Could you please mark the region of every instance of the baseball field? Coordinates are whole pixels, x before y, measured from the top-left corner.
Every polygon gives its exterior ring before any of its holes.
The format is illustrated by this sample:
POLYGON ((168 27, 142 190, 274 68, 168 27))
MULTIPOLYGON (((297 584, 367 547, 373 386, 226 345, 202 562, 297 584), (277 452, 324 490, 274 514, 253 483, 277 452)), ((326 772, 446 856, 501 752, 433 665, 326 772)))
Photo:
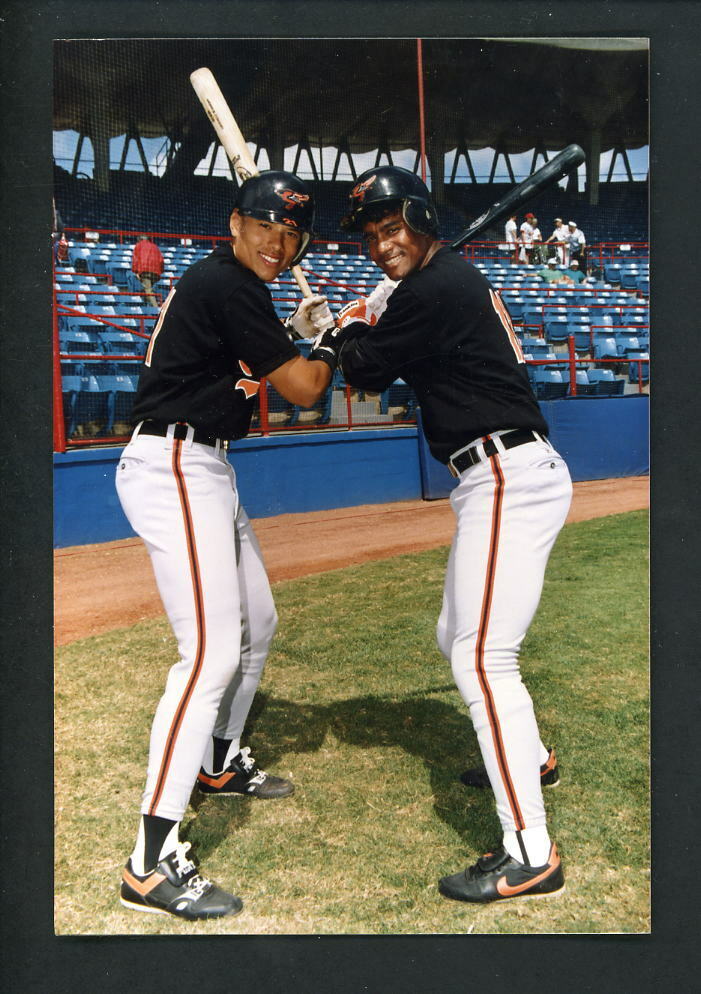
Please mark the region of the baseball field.
MULTIPOLYGON (((373 530, 378 551, 365 561, 277 581, 273 586, 281 622, 249 723, 248 744, 265 769, 293 778, 297 790, 291 798, 267 802, 241 797, 193 797, 182 829, 212 879, 243 896, 244 912, 236 918, 193 924, 166 916, 134 914, 118 904, 119 879, 137 824, 151 717, 176 648, 168 623, 151 605, 131 627, 116 627, 108 610, 89 616, 83 604, 84 634, 66 628, 71 572, 81 550, 63 550, 57 557, 57 643, 56 657, 55 930, 59 935, 218 934, 642 933, 650 930, 649 857, 647 479, 628 482, 628 496, 582 513, 585 497, 596 497, 596 484, 577 485, 573 512, 552 554, 540 609, 523 645, 522 669, 537 708, 543 740, 558 749, 561 785, 544 791, 548 818, 566 867, 566 891, 549 900, 523 900, 478 907, 447 901, 437 893, 437 878, 471 863, 501 837, 490 793, 461 786, 459 772, 479 761, 476 739, 447 665, 435 647, 434 632, 447 553, 442 537, 450 516, 436 504, 425 507, 427 548, 397 555, 397 543, 373 530), (628 505, 641 509, 605 515, 628 505)), ((123 594, 107 548, 102 555, 102 573, 113 576, 113 600, 123 594)), ((358 547, 352 528, 346 520, 346 545, 358 547)))

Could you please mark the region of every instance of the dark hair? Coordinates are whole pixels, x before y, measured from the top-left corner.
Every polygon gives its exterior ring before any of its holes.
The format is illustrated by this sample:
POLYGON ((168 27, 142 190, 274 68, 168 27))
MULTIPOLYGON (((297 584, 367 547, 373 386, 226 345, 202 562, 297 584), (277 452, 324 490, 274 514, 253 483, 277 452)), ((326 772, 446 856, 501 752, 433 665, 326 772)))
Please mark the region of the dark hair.
POLYGON ((362 221, 363 225, 367 222, 371 222, 375 223, 395 213, 402 214, 402 200, 397 200, 389 202, 385 201, 374 205, 370 205, 363 210, 362 221))

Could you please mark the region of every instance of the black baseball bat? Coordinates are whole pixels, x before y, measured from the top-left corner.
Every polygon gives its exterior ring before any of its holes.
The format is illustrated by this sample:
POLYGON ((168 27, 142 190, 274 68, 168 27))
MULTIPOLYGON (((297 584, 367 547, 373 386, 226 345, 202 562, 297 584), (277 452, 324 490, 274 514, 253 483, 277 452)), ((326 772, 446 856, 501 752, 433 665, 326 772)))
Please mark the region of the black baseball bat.
POLYGON ((570 144, 549 162, 509 191, 502 200, 495 202, 487 211, 472 222, 469 226, 449 247, 454 250, 459 249, 489 227, 505 217, 509 217, 544 189, 558 181, 585 161, 585 153, 578 144, 570 144))

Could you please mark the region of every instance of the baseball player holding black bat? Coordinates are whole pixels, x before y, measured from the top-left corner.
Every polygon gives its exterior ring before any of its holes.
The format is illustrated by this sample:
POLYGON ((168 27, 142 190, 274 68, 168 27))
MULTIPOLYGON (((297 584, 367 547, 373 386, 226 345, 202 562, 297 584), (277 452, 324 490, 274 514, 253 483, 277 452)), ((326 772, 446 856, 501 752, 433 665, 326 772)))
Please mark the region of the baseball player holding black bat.
POLYGON ((440 881, 441 894, 461 901, 484 902, 557 892, 565 885, 558 850, 549 835, 542 797, 540 768, 550 756, 540 740, 533 704, 519 673, 519 649, 539 603, 548 556, 568 513, 573 489, 566 464, 547 439, 548 429, 529 384, 523 354, 502 299, 478 270, 438 241, 437 216, 425 184, 411 172, 388 165, 363 172, 350 192, 350 212, 341 224, 348 230, 362 230, 371 257, 388 278, 371 298, 351 303, 340 312, 339 329, 322 333, 316 347, 335 356, 347 381, 358 388, 382 392, 399 376, 415 390, 421 407, 424 430, 433 455, 449 467, 457 482, 450 499, 456 518, 456 531, 450 552, 437 633, 439 648, 450 662, 459 691, 469 709, 503 830, 502 843, 472 866, 440 881))
POLYGON ((226 457, 228 440, 246 436, 262 376, 290 403, 311 407, 329 386, 331 374, 327 356, 303 358, 291 339, 311 337, 333 321, 324 296, 305 297, 285 329, 275 313, 267 283, 301 260, 309 244, 314 213, 310 189, 292 173, 267 171, 243 182, 230 221, 232 240, 186 271, 164 302, 148 348, 132 414, 137 427, 118 464, 116 487, 125 514, 148 548, 161 597, 178 643, 179 659, 171 669, 152 726, 147 775, 136 844, 122 875, 121 903, 131 909, 170 914, 192 920, 239 913, 243 903, 200 875, 177 831, 195 783, 203 793, 226 796, 237 793, 263 798, 284 797, 293 791, 292 783, 261 771, 240 739, 276 627, 276 612, 258 543, 238 496, 235 474, 226 457))

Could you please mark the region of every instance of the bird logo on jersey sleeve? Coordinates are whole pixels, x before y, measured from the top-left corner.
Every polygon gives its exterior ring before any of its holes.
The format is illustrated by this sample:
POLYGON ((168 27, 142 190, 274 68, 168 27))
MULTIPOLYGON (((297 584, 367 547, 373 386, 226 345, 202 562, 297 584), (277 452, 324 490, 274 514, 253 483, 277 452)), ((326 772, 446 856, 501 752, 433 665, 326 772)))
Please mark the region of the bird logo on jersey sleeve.
POLYGON ((252 379, 252 370, 239 358, 238 363, 240 368, 246 378, 239 378, 235 385, 235 389, 241 389, 248 400, 253 397, 258 393, 260 386, 260 381, 252 379))

